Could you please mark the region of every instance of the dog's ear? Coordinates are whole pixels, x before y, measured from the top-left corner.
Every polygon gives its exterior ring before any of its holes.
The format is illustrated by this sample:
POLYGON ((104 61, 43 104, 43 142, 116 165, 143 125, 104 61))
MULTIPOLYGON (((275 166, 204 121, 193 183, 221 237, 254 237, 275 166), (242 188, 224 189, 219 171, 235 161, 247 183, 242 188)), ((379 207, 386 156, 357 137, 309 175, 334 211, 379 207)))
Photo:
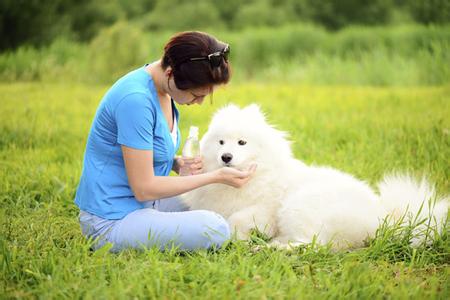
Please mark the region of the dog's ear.
POLYGON ((256 104, 253 103, 253 104, 247 106, 243 108, 243 112, 251 114, 253 119, 260 120, 258 121, 266 122, 266 119, 264 114, 261 110, 260 106, 256 104))

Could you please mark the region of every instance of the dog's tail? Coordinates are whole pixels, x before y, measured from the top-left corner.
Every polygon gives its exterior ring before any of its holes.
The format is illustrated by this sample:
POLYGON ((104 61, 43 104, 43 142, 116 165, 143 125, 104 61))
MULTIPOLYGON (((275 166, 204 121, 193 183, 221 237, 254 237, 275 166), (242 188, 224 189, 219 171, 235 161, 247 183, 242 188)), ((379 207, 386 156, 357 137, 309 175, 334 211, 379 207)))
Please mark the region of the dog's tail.
POLYGON ((422 221, 424 225, 429 225, 435 227, 440 232, 446 221, 449 208, 449 201, 448 197, 438 197, 435 190, 434 186, 425 178, 418 180, 408 175, 391 175, 385 176, 378 186, 380 194, 380 201, 390 219, 395 222, 403 218, 406 220, 416 220, 418 224, 422 221))

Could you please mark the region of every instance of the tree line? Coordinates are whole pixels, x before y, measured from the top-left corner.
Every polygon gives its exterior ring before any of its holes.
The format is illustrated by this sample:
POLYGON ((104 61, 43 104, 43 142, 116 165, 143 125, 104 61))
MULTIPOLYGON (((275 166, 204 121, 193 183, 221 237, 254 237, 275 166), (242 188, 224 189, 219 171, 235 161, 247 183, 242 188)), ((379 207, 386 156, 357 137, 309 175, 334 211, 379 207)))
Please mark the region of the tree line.
POLYGON ((173 31, 193 29, 240 30, 251 27, 272 27, 301 22, 317 24, 329 30, 338 30, 349 25, 378 25, 396 22, 416 22, 426 24, 433 23, 437 24, 448 23, 450 19, 450 0, 319 0, 194 0, 98 0, 94 1, 84 0, 1 0, 0 5, 0 51, 16 48, 25 44, 37 47, 47 45, 57 37, 63 36, 76 41, 87 42, 96 36, 100 30, 117 22, 126 20, 147 31, 157 31, 168 30, 173 31))

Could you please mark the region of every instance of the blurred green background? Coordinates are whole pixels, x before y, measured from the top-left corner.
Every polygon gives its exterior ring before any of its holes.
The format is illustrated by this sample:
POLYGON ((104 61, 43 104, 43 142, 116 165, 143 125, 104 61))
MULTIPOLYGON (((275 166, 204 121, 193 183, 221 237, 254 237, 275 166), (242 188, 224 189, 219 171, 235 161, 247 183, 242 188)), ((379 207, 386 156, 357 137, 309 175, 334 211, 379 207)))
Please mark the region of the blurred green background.
POLYGON ((311 84, 377 85, 440 85, 448 83, 450 76, 450 25, 450 0, 323 0, 319 1, 309 0, 141 0, 128 1, 124 0, 1 0, 0 5, 0 80, 5 82, 46 80, 109 84, 128 71, 160 57, 163 46, 173 33, 185 30, 204 30, 231 44, 234 80, 290 81, 311 84))

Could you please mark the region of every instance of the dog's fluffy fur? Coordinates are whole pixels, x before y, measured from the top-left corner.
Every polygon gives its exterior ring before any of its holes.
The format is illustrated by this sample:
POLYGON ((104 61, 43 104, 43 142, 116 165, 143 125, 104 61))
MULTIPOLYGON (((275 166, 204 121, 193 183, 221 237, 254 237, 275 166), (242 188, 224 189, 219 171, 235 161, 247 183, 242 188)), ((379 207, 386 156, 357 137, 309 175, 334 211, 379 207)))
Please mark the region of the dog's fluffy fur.
POLYGON ((436 202, 434 207, 428 205, 428 200, 436 200, 434 188, 425 180, 419 182, 408 176, 401 175, 385 177, 378 187, 379 194, 375 193, 368 184, 350 175, 330 167, 309 166, 294 158, 286 134, 269 125, 257 105, 251 105, 242 109, 231 105, 220 110, 215 114, 208 130, 201 140, 201 150, 204 160, 205 171, 211 171, 226 166, 243 170, 256 163, 257 169, 251 180, 243 187, 239 189, 220 184, 213 184, 198 189, 184 195, 185 202, 193 209, 205 209, 215 211, 226 218, 240 239, 246 239, 252 229, 256 228, 271 237, 274 245, 282 246, 309 243, 314 239, 321 244, 331 242, 335 248, 360 247, 368 236, 373 236, 381 221, 389 214, 395 220, 403 216, 408 209, 414 216, 422 206, 419 218, 433 216, 431 224, 440 227, 447 215, 448 207, 447 198, 436 202), (232 155, 232 159, 226 164, 222 158, 223 154, 232 155))

